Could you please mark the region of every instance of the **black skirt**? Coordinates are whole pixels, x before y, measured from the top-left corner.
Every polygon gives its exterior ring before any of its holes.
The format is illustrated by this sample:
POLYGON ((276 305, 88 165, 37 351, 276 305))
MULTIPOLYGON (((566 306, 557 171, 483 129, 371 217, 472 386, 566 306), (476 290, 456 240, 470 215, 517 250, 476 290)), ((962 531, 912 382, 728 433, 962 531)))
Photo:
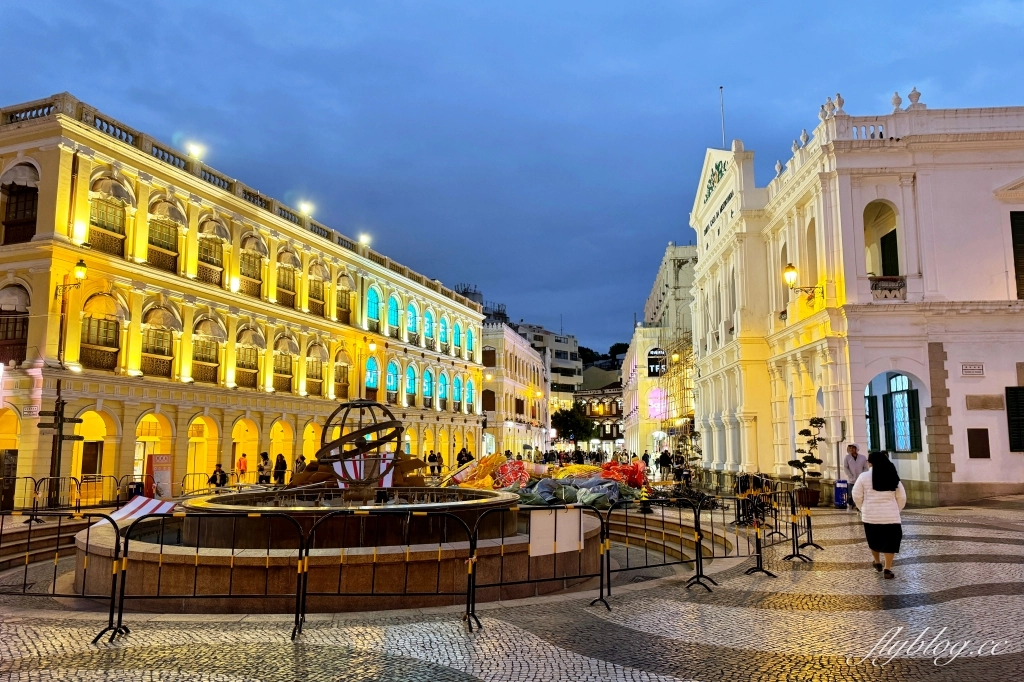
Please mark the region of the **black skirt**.
POLYGON ((865 534, 869 548, 873 551, 884 553, 898 553, 900 548, 902 537, 902 528, 901 524, 876 524, 864 523, 865 534))

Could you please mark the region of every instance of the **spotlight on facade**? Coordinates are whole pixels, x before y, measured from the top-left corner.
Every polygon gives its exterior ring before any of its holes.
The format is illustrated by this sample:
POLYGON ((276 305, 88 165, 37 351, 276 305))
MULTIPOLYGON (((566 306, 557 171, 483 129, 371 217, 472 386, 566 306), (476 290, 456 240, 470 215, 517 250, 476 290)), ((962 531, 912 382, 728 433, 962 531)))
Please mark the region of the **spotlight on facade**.
POLYGON ((670 359, 674 362, 678 362, 681 356, 677 353, 673 353, 670 359))
POLYGON ((490 381, 493 379, 493 374, 488 373, 488 374, 485 375, 485 380, 490 381))
POLYGON ((783 278, 786 284, 791 288, 792 288, 796 285, 798 274, 796 267, 791 262, 785 266, 783 273, 783 278))
POLYGON ((370 243, 370 236, 364 233, 359 236, 359 243, 363 245, 369 245, 370 243))
POLYGON ((198 144, 194 143, 190 143, 187 145, 187 149, 189 156, 199 161, 205 151, 204 147, 198 144))
POLYGON ((87 274, 87 266, 84 260, 80 259, 74 267, 74 275, 75 279, 80 281, 85 279, 87 274))

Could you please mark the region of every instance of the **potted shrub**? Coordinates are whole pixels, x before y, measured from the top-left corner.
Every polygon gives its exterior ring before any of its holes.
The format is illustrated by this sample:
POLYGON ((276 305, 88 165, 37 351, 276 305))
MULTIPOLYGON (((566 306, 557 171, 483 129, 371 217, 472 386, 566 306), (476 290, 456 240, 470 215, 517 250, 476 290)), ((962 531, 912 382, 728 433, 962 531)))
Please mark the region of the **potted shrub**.
POLYGON ((802 485, 796 491, 798 504, 808 507, 818 506, 820 499, 820 488, 810 486, 810 482, 815 482, 823 475, 817 470, 810 470, 811 466, 819 466, 824 462, 816 456, 819 443, 826 440, 819 435, 826 422, 823 418, 816 417, 809 420, 809 427, 799 431, 798 435, 805 438, 806 446, 795 450, 796 454, 801 455, 800 459, 792 459, 788 464, 800 473, 791 477, 793 481, 798 482, 802 485))

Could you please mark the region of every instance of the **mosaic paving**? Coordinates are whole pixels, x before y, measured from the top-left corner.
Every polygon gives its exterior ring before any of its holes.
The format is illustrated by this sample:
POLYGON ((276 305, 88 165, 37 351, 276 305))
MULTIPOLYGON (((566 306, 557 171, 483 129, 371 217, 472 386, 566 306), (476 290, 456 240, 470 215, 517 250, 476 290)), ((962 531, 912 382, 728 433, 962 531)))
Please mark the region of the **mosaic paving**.
POLYGON ((713 564, 707 571, 722 584, 712 593, 685 589, 686 570, 644 569, 615 577, 610 611, 588 605, 590 596, 574 595, 479 607, 483 629, 469 634, 456 613, 433 611, 312 616, 299 640, 291 642, 288 616, 175 616, 129 615, 130 636, 93 646, 99 615, 72 611, 56 602, 0 597, 0 680, 210 681, 303 680, 489 681, 626 680, 1024 680, 1024 499, 1000 498, 976 506, 906 512, 904 550, 895 563, 896 581, 883 581, 871 566, 856 513, 825 511, 816 514, 815 538, 826 551, 807 550, 817 560, 808 564, 781 561, 789 544, 768 549, 765 563, 779 578, 742 575, 749 563, 713 564))

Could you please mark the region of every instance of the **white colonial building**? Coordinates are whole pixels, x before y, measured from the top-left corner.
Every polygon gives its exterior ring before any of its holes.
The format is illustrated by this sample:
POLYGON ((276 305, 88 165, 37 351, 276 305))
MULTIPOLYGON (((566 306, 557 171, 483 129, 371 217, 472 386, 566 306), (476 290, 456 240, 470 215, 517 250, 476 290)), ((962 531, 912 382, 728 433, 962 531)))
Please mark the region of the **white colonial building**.
POLYGON ((483 323, 482 350, 482 362, 484 366, 482 405, 487 420, 483 440, 484 454, 510 452, 514 455, 523 455, 525 460, 546 450, 550 441, 550 392, 548 351, 536 351, 528 341, 502 321, 490 318, 483 323))
POLYGON ((695 415, 702 433, 706 464, 718 470, 769 473, 788 478, 801 430, 813 416, 826 419, 821 455, 825 477, 834 478, 837 460, 848 442, 891 452, 912 500, 922 503, 948 502, 1024 490, 1024 256, 1024 107, 944 110, 926 109, 915 89, 906 108, 895 95, 893 112, 878 116, 849 116, 841 96, 822 105, 817 128, 792 143, 793 157, 776 165, 776 176, 765 188, 754 185, 753 154, 735 140, 731 151, 708 150, 690 222, 698 234, 700 259, 694 285, 695 346, 698 357, 695 415))

